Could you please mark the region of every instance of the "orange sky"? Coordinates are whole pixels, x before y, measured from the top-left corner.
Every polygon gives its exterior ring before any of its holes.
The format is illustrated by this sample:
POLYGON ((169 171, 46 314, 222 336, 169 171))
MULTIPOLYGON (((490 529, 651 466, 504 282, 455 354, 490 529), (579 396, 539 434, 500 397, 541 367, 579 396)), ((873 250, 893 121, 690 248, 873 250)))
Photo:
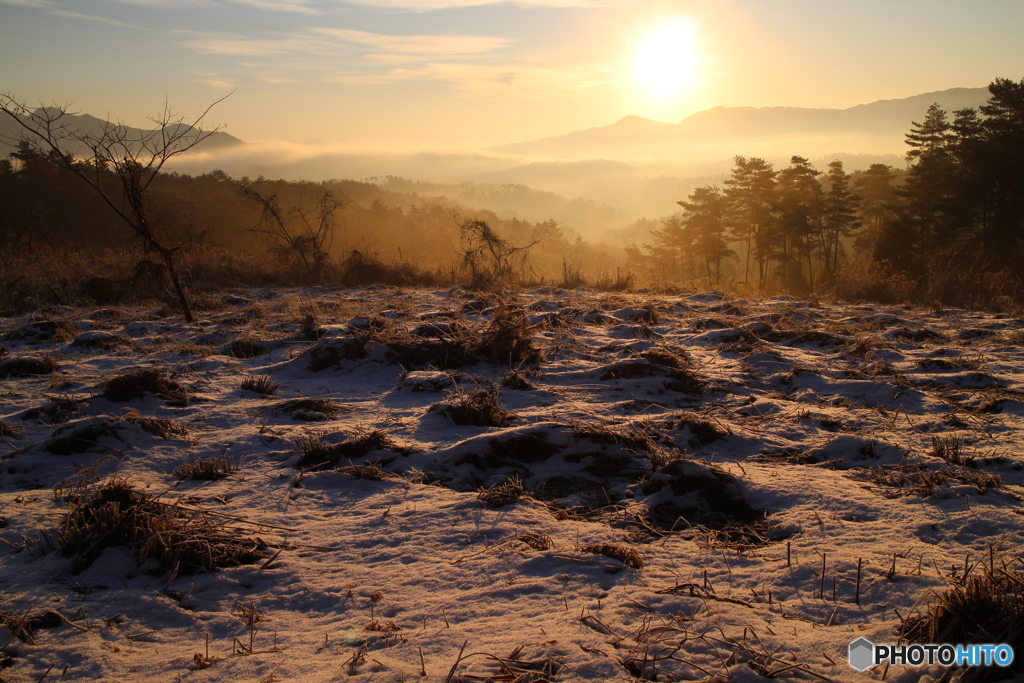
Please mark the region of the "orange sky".
POLYGON ((321 146, 402 149, 476 149, 608 124, 630 113, 673 123, 696 111, 717 105, 840 107, 955 87, 982 87, 999 75, 1019 80, 1024 69, 1024 43, 1017 34, 1024 23, 1024 3, 1014 0, 863 0, 855 4, 816 0, 717 0, 713 2, 550 0, 492 3, 481 0, 393 0, 360 3, 331 0, 0 0, 0 87, 26 99, 74 103, 75 109, 140 125, 168 99, 176 110, 192 114, 228 92, 235 92, 213 111, 212 120, 246 141, 277 140, 321 146))

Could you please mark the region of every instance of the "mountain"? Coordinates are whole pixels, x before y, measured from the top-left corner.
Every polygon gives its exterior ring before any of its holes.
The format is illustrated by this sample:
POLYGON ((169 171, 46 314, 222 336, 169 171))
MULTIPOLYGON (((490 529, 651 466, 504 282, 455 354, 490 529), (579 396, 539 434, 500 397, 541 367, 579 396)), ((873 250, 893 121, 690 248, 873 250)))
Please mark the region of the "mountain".
MULTIPOLYGON (((76 135, 99 136, 110 123, 89 114, 66 114, 59 120, 64 129, 76 135)), ((26 131, 8 115, 0 113, 0 157, 5 157, 17 148, 19 140, 25 137, 26 131)), ((246 145, 242 140, 218 130, 194 147, 192 151, 212 152, 230 149, 246 145)), ((153 130, 120 125, 127 140, 137 139, 145 133, 153 130)), ((71 142, 67 147, 78 156, 87 152, 84 145, 71 142)), ((184 124, 168 126, 168 130, 172 135, 183 130, 187 135, 188 127, 184 124)), ((43 115, 53 115, 54 111, 43 108, 34 112, 43 115)))
POLYGON ((957 88, 894 100, 882 100, 845 109, 820 109, 789 107, 716 107, 698 112, 675 124, 657 122, 635 116, 628 116, 610 125, 578 131, 555 137, 500 146, 492 151, 535 159, 559 160, 614 159, 629 163, 644 162, 668 162, 696 164, 737 155, 784 156, 795 154, 806 156, 826 155, 839 151, 855 154, 894 154, 903 152, 903 134, 910 130, 912 120, 922 120, 929 105, 936 101, 948 111, 983 105, 989 96, 987 88, 957 88))

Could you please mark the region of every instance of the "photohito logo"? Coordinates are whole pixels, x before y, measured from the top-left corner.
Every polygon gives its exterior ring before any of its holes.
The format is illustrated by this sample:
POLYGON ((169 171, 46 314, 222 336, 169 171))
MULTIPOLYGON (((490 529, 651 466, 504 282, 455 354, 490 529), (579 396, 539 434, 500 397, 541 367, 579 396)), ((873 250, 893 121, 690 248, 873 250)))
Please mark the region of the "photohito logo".
POLYGON ((1014 649, 1008 644, 972 644, 968 645, 934 644, 878 645, 864 638, 859 638, 848 645, 848 660, 851 667, 860 672, 887 661, 891 664, 899 664, 916 666, 922 664, 950 666, 991 666, 1008 667, 1014 662, 1014 649))

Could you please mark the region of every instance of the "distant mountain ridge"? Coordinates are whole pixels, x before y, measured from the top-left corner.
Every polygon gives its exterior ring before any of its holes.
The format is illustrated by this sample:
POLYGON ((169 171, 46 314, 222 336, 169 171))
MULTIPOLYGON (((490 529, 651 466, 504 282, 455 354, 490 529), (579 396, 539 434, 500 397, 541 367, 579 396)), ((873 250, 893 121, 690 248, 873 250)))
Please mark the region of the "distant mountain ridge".
POLYGON ((737 154, 779 155, 790 147, 789 153, 809 156, 841 151, 860 154, 889 154, 902 151, 903 135, 911 128, 911 122, 923 120, 927 108, 935 101, 949 112, 985 104, 989 95, 987 88, 955 88, 894 100, 883 100, 842 109, 783 107, 715 107, 695 113, 674 125, 630 115, 606 126, 571 132, 563 135, 495 147, 492 151, 537 159, 577 160, 602 158, 626 161, 656 160, 682 156, 693 161, 737 154))
MULTIPOLYGON (((16 122, 4 113, 0 117, 0 156, 7 157, 9 153, 16 150, 20 139, 26 136, 26 131, 16 122)), ((89 114, 66 114, 61 120, 67 130, 95 136, 100 135, 108 122, 89 114)), ((196 151, 212 152, 224 150, 245 145, 243 141, 222 131, 218 131, 213 133, 192 149, 196 151)), ((128 126, 123 126, 126 136, 130 139, 137 138, 145 132, 153 130, 128 126)), ((76 154, 81 155, 87 152, 82 145, 70 144, 71 150, 76 154)), ((167 127, 170 132, 175 133, 179 130, 189 128, 185 123, 167 127)), ((45 112, 46 108, 36 109, 45 112)))

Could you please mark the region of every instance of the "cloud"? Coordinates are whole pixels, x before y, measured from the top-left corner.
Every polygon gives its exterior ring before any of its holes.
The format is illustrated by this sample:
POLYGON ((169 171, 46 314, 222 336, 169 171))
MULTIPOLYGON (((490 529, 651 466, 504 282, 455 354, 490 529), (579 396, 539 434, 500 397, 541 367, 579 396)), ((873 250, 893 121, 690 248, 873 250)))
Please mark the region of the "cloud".
POLYGON ((185 42, 188 46, 201 53, 234 56, 275 55, 285 54, 293 51, 295 46, 285 39, 260 39, 226 33, 212 33, 184 32, 199 36, 185 42))
POLYGON ((281 33, 258 38, 230 33, 186 31, 179 32, 189 47, 201 53, 234 56, 300 55, 307 54, 358 57, 365 61, 387 64, 411 63, 431 59, 455 59, 472 56, 477 57, 498 51, 511 45, 513 41, 503 38, 469 35, 389 35, 349 29, 329 28, 310 28, 290 33, 281 33))
POLYGON ((227 79, 213 76, 213 77, 200 78, 199 82, 213 88, 226 89, 233 89, 237 86, 233 82, 227 79))
POLYGON ((476 55, 493 52, 511 44, 512 40, 501 38, 470 35, 388 35, 348 29, 324 28, 315 28, 310 31, 345 43, 371 48, 385 52, 413 55, 442 56, 476 55))
POLYGON ((65 9, 59 4, 51 0, 0 0, 0 4, 41 9, 52 15, 71 19, 93 21, 126 28, 139 29, 140 27, 121 21, 101 16, 65 9))
POLYGON ((508 91, 514 87, 517 96, 546 95, 604 85, 614 80, 615 74, 613 70, 599 67, 553 68, 525 64, 507 63, 489 65, 457 62, 430 62, 420 67, 412 68, 395 68, 383 73, 344 73, 327 76, 324 81, 349 85, 372 85, 391 84, 414 79, 428 79, 450 83, 466 96, 479 96, 508 91))

